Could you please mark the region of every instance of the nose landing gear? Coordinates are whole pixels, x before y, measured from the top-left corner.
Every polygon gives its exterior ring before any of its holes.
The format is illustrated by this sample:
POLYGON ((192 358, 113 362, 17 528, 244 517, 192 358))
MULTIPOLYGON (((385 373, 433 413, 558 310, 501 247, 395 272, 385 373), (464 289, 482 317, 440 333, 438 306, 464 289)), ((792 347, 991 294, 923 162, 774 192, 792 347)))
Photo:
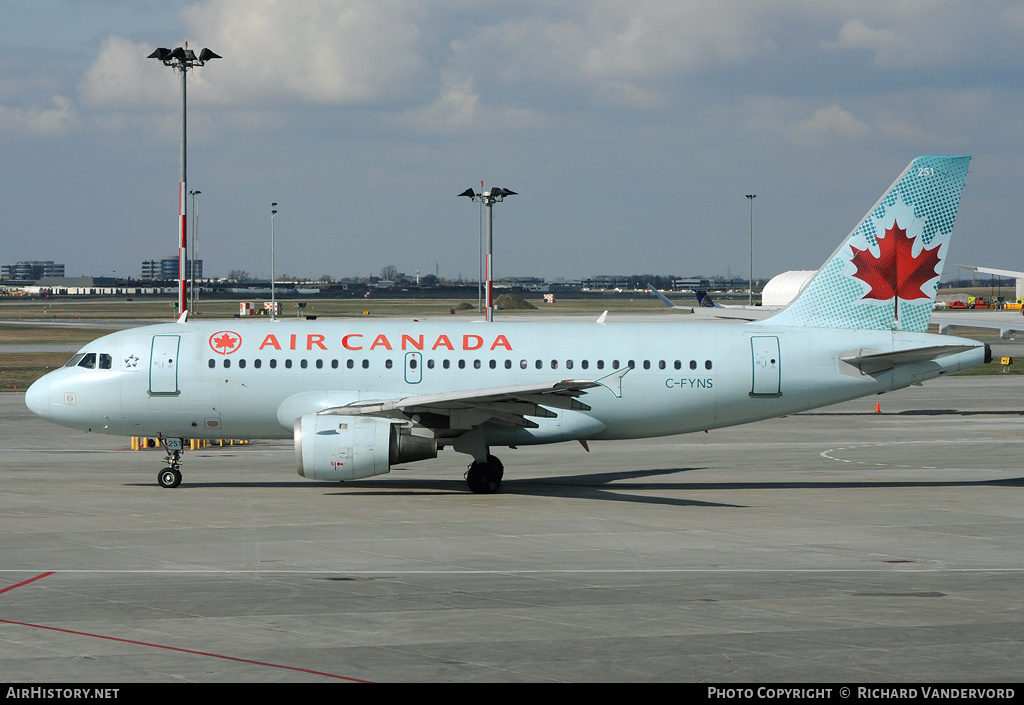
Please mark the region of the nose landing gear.
POLYGON ((182 475, 180 471, 181 459, 181 454, 183 450, 183 441, 179 438, 163 438, 161 442, 167 453, 165 460, 168 466, 160 471, 157 476, 157 480, 159 485, 164 488, 174 488, 180 485, 182 479, 182 475))

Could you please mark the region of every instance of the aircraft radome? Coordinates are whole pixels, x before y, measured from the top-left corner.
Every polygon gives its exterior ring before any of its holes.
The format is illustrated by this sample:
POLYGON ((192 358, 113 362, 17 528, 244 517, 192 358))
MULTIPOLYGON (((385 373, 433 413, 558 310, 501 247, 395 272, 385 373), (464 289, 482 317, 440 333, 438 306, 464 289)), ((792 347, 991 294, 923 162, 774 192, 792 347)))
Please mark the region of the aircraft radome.
POLYGON ((909 165, 788 307, 764 320, 727 326, 710 322, 572 322, 558 321, 432 322, 364 320, 235 320, 167 323, 113 333, 88 344, 63 367, 40 378, 26 393, 26 404, 37 415, 66 427, 127 436, 160 437, 167 451, 167 467, 157 477, 165 488, 179 484, 182 446, 188 438, 293 438, 299 475, 317 480, 342 481, 384 474, 395 464, 434 458, 445 447, 473 457, 465 476, 473 492, 495 492, 503 479, 503 463, 491 453, 495 447, 653 437, 722 428, 780 416, 892 390, 980 365, 990 357, 986 346, 973 340, 926 333, 970 158, 963 156, 924 156, 909 165))

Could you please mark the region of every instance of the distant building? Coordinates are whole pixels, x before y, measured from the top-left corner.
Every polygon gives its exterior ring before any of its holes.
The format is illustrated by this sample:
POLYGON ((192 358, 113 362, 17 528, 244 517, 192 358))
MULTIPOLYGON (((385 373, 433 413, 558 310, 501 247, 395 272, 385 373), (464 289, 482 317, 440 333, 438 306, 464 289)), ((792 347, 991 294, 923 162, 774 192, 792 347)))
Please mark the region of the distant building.
POLYGON ((35 280, 47 277, 64 277, 65 265, 55 263, 51 261, 22 261, 14 264, 8 264, 0 265, 0 278, 7 280, 35 280))
MULTIPOLYGON (((178 278, 179 268, 179 261, 177 257, 167 257, 160 259, 143 260, 142 266, 141 280, 172 280, 178 278)), ((196 263, 196 278, 202 279, 203 275, 203 262, 200 258, 196 263)), ((190 258, 186 263, 186 278, 191 278, 192 262, 190 258)))

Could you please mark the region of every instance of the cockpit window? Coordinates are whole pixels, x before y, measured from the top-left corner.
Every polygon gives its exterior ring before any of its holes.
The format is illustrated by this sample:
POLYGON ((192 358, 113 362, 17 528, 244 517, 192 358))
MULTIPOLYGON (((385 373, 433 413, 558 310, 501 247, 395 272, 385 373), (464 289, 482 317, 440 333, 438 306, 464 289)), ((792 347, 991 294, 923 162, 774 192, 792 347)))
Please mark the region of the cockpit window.
POLYGON ((96 353, 86 353, 77 366, 90 369, 94 369, 96 365, 96 353))
POLYGON ((63 366, 68 367, 74 367, 78 365, 81 360, 85 357, 85 353, 77 353, 63 366))
POLYGON ((101 353, 99 356, 99 369, 112 369, 112 358, 110 354, 101 353))

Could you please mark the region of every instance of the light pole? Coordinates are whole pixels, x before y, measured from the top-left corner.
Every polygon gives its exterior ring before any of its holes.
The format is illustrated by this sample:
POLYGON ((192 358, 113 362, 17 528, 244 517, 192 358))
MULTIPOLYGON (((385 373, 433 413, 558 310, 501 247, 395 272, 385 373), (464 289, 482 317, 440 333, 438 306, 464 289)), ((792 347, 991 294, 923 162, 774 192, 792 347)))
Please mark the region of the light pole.
POLYGON ((272 260, 271 291, 272 291, 271 312, 272 319, 276 319, 276 295, 275 282, 276 278, 275 265, 275 218, 278 211, 276 209, 277 203, 272 201, 271 208, 272 260))
POLYGON ((753 285, 752 272, 753 250, 752 218, 752 211, 753 199, 756 198, 756 194, 747 194, 746 197, 750 204, 750 259, 749 282, 749 297, 748 302, 752 307, 752 297, 753 285))
POLYGON ((187 209, 185 196, 187 192, 186 163, 186 73, 188 69, 205 66, 206 61, 221 57, 207 48, 202 49, 197 57, 193 50, 187 49, 187 42, 184 47, 178 47, 172 50, 165 48, 158 48, 146 58, 157 59, 180 73, 181 110, 180 131, 180 171, 179 194, 179 271, 178 316, 186 312, 186 306, 187 209))
POLYGON ((190 280, 191 284, 190 299, 191 300, 190 313, 195 316, 196 298, 195 279, 197 256, 198 211, 196 207, 195 196, 202 193, 198 190, 193 190, 188 192, 192 198, 193 224, 192 235, 192 249, 190 269, 190 280))
POLYGON ((471 188, 460 194, 459 197, 465 196, 474 201, 478 200, 487 208, 487 248, 485 261, 486 297, 485 319, 488 323, 493 320, 493 280, 492 276, 493 242, 493 214, 492 207, 494 203, 501 202, 508 196, 518 195, 517 193, 501 187, 497 187, 483 193, 475 193, 471 188))

